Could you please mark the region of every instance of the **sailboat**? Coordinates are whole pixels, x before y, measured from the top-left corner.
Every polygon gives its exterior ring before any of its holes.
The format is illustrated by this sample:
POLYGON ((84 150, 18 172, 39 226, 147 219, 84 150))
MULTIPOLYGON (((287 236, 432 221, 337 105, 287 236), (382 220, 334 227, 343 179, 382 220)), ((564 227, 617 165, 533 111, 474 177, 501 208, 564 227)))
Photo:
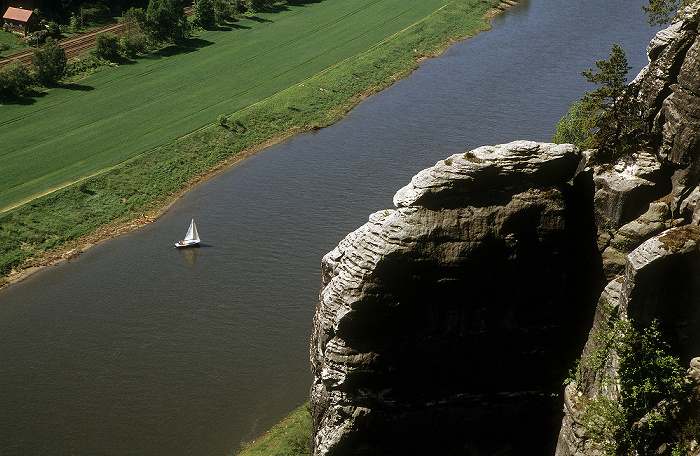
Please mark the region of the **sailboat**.
POLYGON ((199 246, 200 240, 196 225, 193 219, 192 220, 190 226, 184 239, 174 245, 176 248, 191 247, 199 246))

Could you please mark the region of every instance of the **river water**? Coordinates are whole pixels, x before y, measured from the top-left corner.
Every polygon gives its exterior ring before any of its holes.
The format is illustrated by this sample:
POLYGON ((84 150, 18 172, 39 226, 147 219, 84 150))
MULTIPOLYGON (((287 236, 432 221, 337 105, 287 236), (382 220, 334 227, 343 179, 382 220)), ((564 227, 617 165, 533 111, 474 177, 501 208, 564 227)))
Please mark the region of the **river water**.
POLYGON ((588 86, 579 72, 608 57, 613 42, 625 49, 631 66, 630 79, 646 64, 645 48, 656 31, 647 25, 641 10, 642 0, 525 0, 492 21, 492 30, 452 46, 442 57, 423 62, 416 73, 363 102, 340 123, 326 129, 301 135, 263 151, 194 189, 157 221, 133 233, 100 244, 70 262, 44 270, 0 292, 0 455, 222 456, 255 438, 307 398, 311 379, 308 361, 308 340, 320 283, 320 259, 348 233, 363 224, 371 212, 391 207, 392 194, 420 170, 453 153, 518 139, 549 140, 559 119, 588 86), (197 250, 177 251, 170 246, 184 235, 191 218, 195 217, 204 246, 197 250))

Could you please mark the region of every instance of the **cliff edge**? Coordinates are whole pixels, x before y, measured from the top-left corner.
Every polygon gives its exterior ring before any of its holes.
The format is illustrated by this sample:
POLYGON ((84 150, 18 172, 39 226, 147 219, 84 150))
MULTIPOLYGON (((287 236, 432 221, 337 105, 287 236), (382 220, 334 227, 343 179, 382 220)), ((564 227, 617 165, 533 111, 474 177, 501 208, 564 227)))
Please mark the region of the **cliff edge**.
MULTIPOLYGON (((658 33, 647 49, 650 63, 630 85, 648 138, 635 151, 608 166, 590 162, 591 153, 572 146, 522 141, 479 148, 447 158, 419 173, 393 197, 395 208, 379 211, 322 259, 323 284, 314 319, 310 353, 314 381, 311 391, 312 455, 441 454, 498 455, 556 454, 562 456, 603 454, 604 449, 590 438, 581 421, 588 405, 599 398, 619 400, 619 359, 614 353, 595 369, 582 367, 578 378, 566 387, 563 420, 561 399, 554 397, 576 358, 584 359, 600 349, 601 332, 614 317, 640 329, 656 322, 672 353, 689 369, 688 383, 700 378, 700 323, 700 227, 700 50, 698 29, 699 1, 667 29, 658 33)), ((670 437, 650 437, 639 454, 671 454, 670 437)), ((652 428, 649 416, 635 424, 638 433, 652 428)), ((670 410, 677 405, 664 402, 657 407, 670 410)))
POLYGON ((582 158, 574 146, 518 141, 452 156, 419 173, 393 197, 396 208, 371 214, 369 222, 348 236, 323 259, 323 286, 314 321, 310 355, 315 379, 311 392, 314 429, 313 448, 314 455, 409 454, 424 450, 427 454, 523 454, 544 453, 555 437, 558 405, 548 395, 562 381, 560 368, 584 339, 579 320, 588 318, 596 295, 581 290, 601 290, 603 282, 595 238, 590 177, 572 180, 582 158))

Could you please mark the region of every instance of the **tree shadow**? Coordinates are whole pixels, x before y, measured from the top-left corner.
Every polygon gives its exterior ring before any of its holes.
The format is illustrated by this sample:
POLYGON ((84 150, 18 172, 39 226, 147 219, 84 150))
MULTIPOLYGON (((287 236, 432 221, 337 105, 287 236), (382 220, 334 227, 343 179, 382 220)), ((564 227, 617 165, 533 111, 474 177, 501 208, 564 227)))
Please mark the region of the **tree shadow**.
POLYGON ((251 27, 249 26, 243 25, 236 23, 231 23, 227 25, 230 30, 233 29, 251 29, 251 27))
POLYGON ((263 18, 256 16, 250 16, 246 18, 259 23, 266 23, 273 22, 273 21, 269 19, 263 18))
POLYGON ((302 7, 309 4, 320 3, 324 0, 289 0, 284 3, 269 6, 264 9, 264 12, 275 13, 285 11, 289 11, 291 7, 302 7))
POLYGON ((25 96, 21 97, 17 96, 0 96, 0 105, 12 105, 29 106, 35 104, 37 100, 31 96, 25 96))
POLYGON ((65 84, 59 87, 64 88, 70 90, 81 91, 85 92, 94 90, 94 87, 90 86, 73 83, 68 83, 70 84, 65 84))
POLYGON ((40 91, 32 90, 22 95, 7 94, 0 96, 0 104, 11 105, 29 106, 35 104, 37 100, 46 96, 48 92, 44 91, 40 91))
POLYGON ((145 58, 152 59, 156 59, 190 53, 211 45, 215 43, 199 38, 191 38, 166 47, 146 56, 145 58))

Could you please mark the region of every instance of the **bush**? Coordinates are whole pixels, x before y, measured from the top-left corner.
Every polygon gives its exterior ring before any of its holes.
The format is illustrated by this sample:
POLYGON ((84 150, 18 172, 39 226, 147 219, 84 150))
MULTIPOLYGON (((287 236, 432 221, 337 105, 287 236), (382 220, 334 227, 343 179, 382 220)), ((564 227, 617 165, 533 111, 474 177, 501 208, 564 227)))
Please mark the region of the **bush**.
POLYGON ((145 52, 146 52, 147 46, 146 40, 144 36, 139 34, 140 35, 123 35, 120 39, 119 44, 121 56, 126 59, 132 59, 145 52))
POLYGON ((60 39, 61 35, 61 30, 59 24, 53 21, 52 21, 47 24, 47 29, 49 36, 50 36, 56 39, 60 39))
POLYGON ((83 3, 81 6, 81 16, 84 22, 89 23, 104 23, 110 20, 111 14, 110 9, 102 3, 83 3))
POLYGON ((232 3, 230 1, 222 0, 216 0, 214 4, 215 15, 219 23, 226 21, 233 20, 240 12, 238 2, 232 3))
POLYGON ((76 15, 75 13, 71 13, 70 23, 70 27, 73 32, 78 32, 82 29, 83 25, 83 22, 81 17, 76 15))
POLYGON ((91 54, 85 54, 82 59, 73 61, 67 64, 65 77, 85 76, 93 73, 109 64, 107 60, 99 58, 91 54))
POLYGON ((32 80, 29 71, 26 66, 16 60, 8 65, 7 65, 0 69, 0 98, 4 99, 16 97, 21 97, 25 95, 30 91, 32 80))
POLYGON ((96 45, 92 52, 96 57, 112 61, 119 59, 121 53, 120 42, 119 38, 115 35, 111 33, 98 34, 96 38, 96 45))

